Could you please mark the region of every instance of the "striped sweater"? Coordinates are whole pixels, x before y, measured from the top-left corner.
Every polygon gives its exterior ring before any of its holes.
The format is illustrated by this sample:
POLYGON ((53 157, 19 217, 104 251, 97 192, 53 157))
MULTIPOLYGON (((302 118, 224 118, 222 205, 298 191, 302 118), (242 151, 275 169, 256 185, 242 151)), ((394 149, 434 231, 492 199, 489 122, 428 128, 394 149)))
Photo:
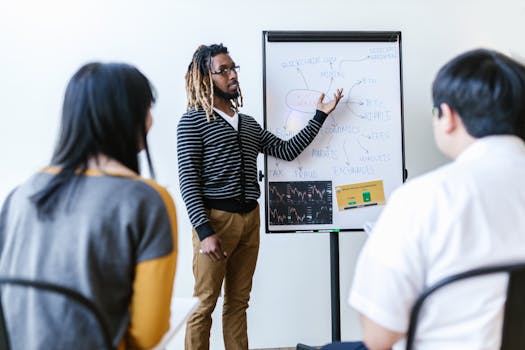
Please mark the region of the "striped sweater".
POLYGON ((257 178, 257 162, 258 152, 289 161, 295 159, 313 140, 318 133, 327 115, 318 109, 315 115, 301 131, 289 140, 285 141, 262 128, 253 117, 239 113, 238 132, 225 120, 217 114, 207 123, 205 111, 190 109, 182 117, 178 125, 177 133, 179 178, 182 196, 188 211, 191 222, 201 240, 215 233, 209 222, 206 210, 206 200, 236 199, 242 203, 255 202, 261 194, 257 178))

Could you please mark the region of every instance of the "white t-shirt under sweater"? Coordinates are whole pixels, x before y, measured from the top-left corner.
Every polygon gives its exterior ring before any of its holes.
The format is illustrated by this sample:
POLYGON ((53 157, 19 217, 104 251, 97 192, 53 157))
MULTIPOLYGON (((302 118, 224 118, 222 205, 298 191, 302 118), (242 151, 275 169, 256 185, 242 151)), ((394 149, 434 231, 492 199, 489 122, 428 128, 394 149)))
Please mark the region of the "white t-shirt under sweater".
POLYGON ((224 112, 216 108, 213 108, 215 112, 221 116, 224 119, 237 131, 238 131, 238 126, 239 116, 237 112, 235 112, 233 116, 230 116, 224 112))
MULTIPOLYGON (((408 328, 410 308, 426 287, 447 276, 481 266, 525 260, 525 143, 515 136, 492 136, 479 139, 465 150, 455 161, 407 183, 393 193, 360 255, 349 301, 352 306, 370 319, 390 330, 405 333, 408 328)), ((437 292, 425 302, 418 324, 415 346, 418 350, 453 350, 458 349, 499 350, 507 278, 504 273, 455 283, 437 292)), ((404 349, 404 339, 395 344, 394 349, 404 349)))

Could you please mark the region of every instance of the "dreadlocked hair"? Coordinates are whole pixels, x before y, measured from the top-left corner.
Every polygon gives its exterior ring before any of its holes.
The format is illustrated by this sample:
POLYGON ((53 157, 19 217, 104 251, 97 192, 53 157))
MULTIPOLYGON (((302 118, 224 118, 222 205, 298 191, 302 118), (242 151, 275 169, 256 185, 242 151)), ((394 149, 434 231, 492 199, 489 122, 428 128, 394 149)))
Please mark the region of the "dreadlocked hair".
MULTIPOLYGON (((191 62, 188 67, 185 77, 185 84, 187 97, 188 101, 187 106, 188 110, 192 108, 196 110, 203 109, 206 113, 207 121, 210 122, 211 116, 215 117, 213 113, 214 99, 214 87, 210 68, 211 62, 211 58, 219 54, 228 54, 228 48, 220 44, 213 44, 211 45, 200 45, 195 51, 191 62)), ((243 96, 239 87, 239 97, 231 100, 233 108, 237 111, 239 107, 243 107, 243 96)))

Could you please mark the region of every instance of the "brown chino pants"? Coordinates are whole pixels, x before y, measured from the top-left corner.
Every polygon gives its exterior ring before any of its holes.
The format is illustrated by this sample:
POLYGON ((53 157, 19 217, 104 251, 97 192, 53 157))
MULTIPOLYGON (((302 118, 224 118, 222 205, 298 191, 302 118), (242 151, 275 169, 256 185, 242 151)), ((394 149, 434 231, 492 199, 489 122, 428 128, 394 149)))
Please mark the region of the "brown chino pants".
POLYGON ((259 247, 260 214, 258 205, 253 211, 245 214, 234 213, 212 209, 209 213, 210 224, 217 235, 222 241, 222 246, 228 257, 218 262, 212 262, 208 256, 199 253, 200 241, 194 229, 193 232, 193 271, 195 280, 194 295, 200 298, 200 304, 198 308, 188 321, 186 330, 185 345, 185 350, 208 350, 210 333, 212 322, 211 315, 215 307, 224 279, 224 299, 222 321, 224 343, 226 350, 248 350, 248 344, 246 311, 248 305, 252 284, 252 279, 255 269, 259 247))

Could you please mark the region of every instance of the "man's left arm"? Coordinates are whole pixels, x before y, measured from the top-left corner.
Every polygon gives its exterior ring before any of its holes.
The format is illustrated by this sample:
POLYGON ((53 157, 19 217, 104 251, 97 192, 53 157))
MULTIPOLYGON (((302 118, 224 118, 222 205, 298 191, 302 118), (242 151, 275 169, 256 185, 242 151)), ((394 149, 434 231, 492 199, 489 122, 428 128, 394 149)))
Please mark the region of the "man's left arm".
POLYGON ((336 107, 340 100, 344 97, 342 93, 342 89, 337 89, 333 99, 325 103, 323 102, 325 94, 321 94, 317 103, 317 109, 315 115, 301 131, 289 140, 285 141, 277 137, 271 133, 265 130, 260 129, 261 152, 275 157, 289 161, 294 159, 313 141, 327 117, 336 107))
POLYGON ((376 224, 372 233, 361 252, 357 265, 349 301, 352 306, 360 313, 363 336, 363 340, 369 349, 374 350, 391 349, 394 344, 404 336, 408 328, 410 311, 414 302, 423 289, 425 276, 425 260, 421 232, 421 217, 423 204, 412 199, 413 194, 418 191, 402 189, 393 193, 389 199, 389 203, 385 208, 376 224))
POLYGON ((317 110, 315 115, 301 131, 293 137, 286 141, 279 138, 267 130, 260 129, 260 136, 261 152, 284 160, 290 161, 296 158, 314 139, 318 133, 327 116, 327 114, 319 110, 317 110))
POLYGON ((363 337, 363 341, 366 345, 369 350, 390 350, 396 342, 404 336, 404 333, 396 332, 388 329, 382 326, 363 315, 361 315, 360 318, 362 330, 363 337))

